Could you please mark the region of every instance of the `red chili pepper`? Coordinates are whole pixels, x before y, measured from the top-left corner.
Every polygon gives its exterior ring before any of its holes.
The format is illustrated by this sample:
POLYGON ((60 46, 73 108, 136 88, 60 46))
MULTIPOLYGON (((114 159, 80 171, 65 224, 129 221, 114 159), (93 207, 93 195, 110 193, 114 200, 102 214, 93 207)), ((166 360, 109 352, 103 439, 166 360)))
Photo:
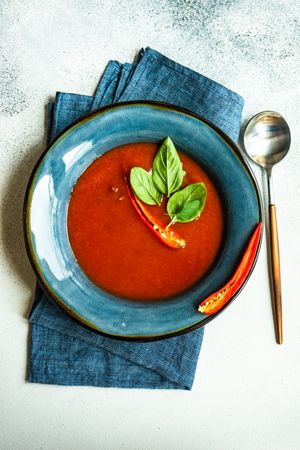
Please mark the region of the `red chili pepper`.
POLYGON ((246 279, 254 261, 260 238, 262 227, 261 221, 256 227, 250 239, 242 259, 234 274, 227 284, 218 291, 212 294, 204 300, 203 300, 199 306, 198 311, 205 315, 210 315, 219 311, 233 296, 239 289, 246 279))
POLYGON ((181 248, 186 245, 186 241, 179 236, 174 230, 167 229, 164 225, 160 224, 145 207, 143 203, 134 195, 128 185, 126 177, 125 179, 125 183, 129 199, 140 217, 147 226, 163 243, 169 247, 174 248, 181 248))

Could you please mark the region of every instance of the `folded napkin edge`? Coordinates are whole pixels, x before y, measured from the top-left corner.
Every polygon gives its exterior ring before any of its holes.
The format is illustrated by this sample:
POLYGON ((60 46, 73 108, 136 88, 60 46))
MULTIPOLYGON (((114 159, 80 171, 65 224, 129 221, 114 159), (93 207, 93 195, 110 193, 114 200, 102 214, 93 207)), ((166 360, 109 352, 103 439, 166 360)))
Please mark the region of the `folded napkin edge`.
MULTIPOLYGON (((103 351, 109 352, 109 353, 128 361, 141 367, 149 370, 164 378, 174 385, 178 386, 177 389, 191 390, 194 380, 194 376, 189 376, 187 380, 187 376, 179 377, 174 377, 170 371, 165 367, 163 371, 161 371, 148 362, 146 357, 143 359, 139 353, 139 358, 138 362, 135 358, 130 357, 132 353, 128 352, 125 356, 123 353, 111 348, 109 350, 105 347, 105 343, 102 345, 98 344, 95 342, 91 343, 89 339, 80 334, 72 333, 70 329, 66 329, 62 330, 58 329, 54 326, 48 325, 50 324, 45 325, 35 321, 31 319, 31 324, 40 329, 50 330, 61 336, 67 336, 70 338, 81 341, 87 344, 92 347, 96 347, 103 351)), ((32 381, 31 370, 29 370, 28 379, 29 382, 35 382, 32 381)), ((31 340, 33 336, 33 333, 31 333, 31 340)), ((31 366, 28 368, 31 369, 31 366)))
POLYGON ((155 50, 150 47, 145 47, 143 55, 149 55, 153 58, 159 60, 163 59, 165 64, 170 68, 179 72, 183 73, 189 77, 195 79, 195 81, 199 82, 199 77, 204 81, 210 85, 215 84, 217 89, 224 91, 224 93, 230 94, 230 100, 235 100, 239 104, 244 105, 244 98, 239 94, 230 88, 225 86, 219 82, 206 76, 199 72, 175 61, 162 54, 156 50, 155 50))

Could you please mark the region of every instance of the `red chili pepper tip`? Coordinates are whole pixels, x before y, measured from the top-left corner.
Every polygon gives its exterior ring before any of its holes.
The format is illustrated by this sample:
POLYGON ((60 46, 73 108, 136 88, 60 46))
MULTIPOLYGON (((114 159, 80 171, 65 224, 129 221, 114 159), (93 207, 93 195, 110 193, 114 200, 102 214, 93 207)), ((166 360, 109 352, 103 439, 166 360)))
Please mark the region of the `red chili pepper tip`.
POLYGON ((173 230, 168 229, 158 222, 147 209, 144 205, 132 192, 128 184, 125 176, 125 183, 128 196, 134 208, 138 214, 147 227, 156 235, 159 240, 169 247, 176 249, 182 248, 186 245, 186 241, 183 239, 173 230))
POLYGON ((241 261, 232 277, 220 290, 215 292, 201 302, 198 308, 198 311, 205 315, 209 315, 214 314, 220 310, 229 301, 242 285, 246 279, 250 271, 255 258, 260 238, 263 223, 259 222, 254 231, 249 241, 246 249, 241 261))

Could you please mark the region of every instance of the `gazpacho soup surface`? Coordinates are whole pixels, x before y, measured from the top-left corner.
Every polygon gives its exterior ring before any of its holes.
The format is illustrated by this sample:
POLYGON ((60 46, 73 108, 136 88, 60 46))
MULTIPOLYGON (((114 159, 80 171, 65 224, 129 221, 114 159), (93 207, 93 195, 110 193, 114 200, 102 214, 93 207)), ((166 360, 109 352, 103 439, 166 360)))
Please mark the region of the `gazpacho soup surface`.
MULTIPOLYGON (((129 199, 125 181, 132 167, 142 167, 149 171, 160 144, 148 143, 134 143, 115 148, 96 159, 81 175, 74 188, 69 203, 67 224, 70 243, 77 262, 92 282, 102 289, 117 296, 135 300, 156 300, 175 296, 193 285, 210 269, 216 257, 221 244, 224 222, 221 200, 214 184, 206 172, 192 159, 180 151, 178 153, 186 173, 182 187, 193 183, 204 182, 207 190, 206 205, 199 218, 189 223, 176 223, 171 226, 186 242, 186 246, 178 249, 169 248, 154 235, 140 218, 129 199)), ((166 212, 166 198, 160 206, 144 206, 165 226, 171 221, 166 212)))

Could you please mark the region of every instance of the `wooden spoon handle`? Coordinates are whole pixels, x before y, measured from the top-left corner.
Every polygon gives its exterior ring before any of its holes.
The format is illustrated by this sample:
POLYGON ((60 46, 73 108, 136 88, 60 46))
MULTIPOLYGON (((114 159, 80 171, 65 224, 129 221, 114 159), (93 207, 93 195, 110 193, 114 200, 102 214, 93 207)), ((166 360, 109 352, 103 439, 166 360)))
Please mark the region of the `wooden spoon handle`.
POLYGON ((276 342, 281 345, 283 341, 282 328, 282 311, 281 288, 280 259, 278 237, 278 233, 276 213, 276 209, 274 204, 270 204, 269 207, 270 236, 271 252, 271 265, 272 269, 273 291, 273 306, 274 320, 276 336, 276 342))

